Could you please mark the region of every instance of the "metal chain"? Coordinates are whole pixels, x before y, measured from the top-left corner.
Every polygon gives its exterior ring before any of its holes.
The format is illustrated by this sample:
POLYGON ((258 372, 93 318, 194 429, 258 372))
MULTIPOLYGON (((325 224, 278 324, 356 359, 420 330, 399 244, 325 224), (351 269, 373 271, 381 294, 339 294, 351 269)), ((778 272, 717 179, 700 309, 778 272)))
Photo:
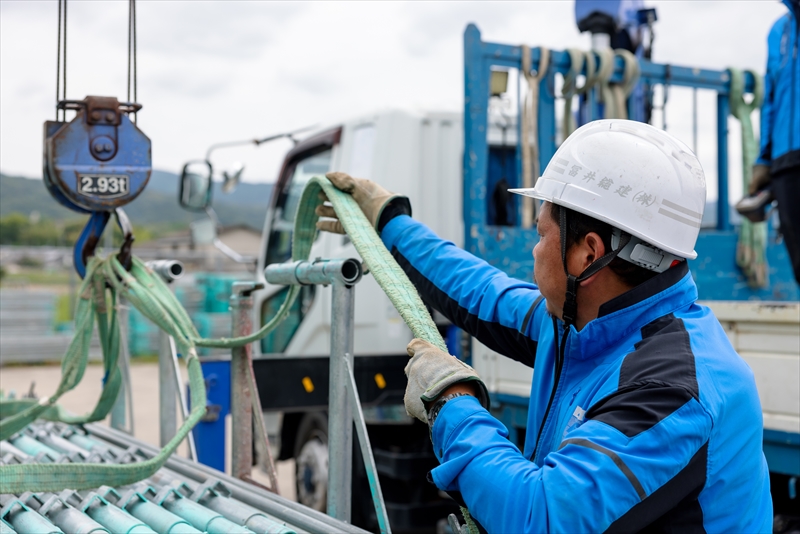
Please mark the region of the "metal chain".
POLYGON ((129 10, 128 33, 127 44, 128 48, 127 81, 127 97, 126 99, 129 103, 131 100, 131 46, 132 42, 131 35, 132 31, 131 18, 131 1, 129 0, 129 10))
MULTIPOLYGON (((127 98, 128 102, 137 102, 137 57, 136 34, 136 5, 135 0, 129 0, 129 13, 128 36, 128 67, 127 72, 128 76, 127 87, 127 98), (131 88, 133 92, 133 98, 131 101, 131 88)), ((136 123, 138 113, 134 112, 134 123, 136 123)))
MULTIPOLYGON (((67 74, 67 0, 58 0, 57 58, 56 87, 56 120, 59 121, 58 104, 61 100, 66 100, 67 74), (63 59, 63 72, 61 67, 63 59)), ((127 90, 127 102, 137 102, 137 56, 136 33, 136 0, 129 0, 128 49, 127 90), (131 100, 131 88, 133 93, 131 100)), ((66 121, 66 109, 61 109, 61 120, 66 121)), ((134 124, 138 113, 134 112, 134 124)))
MULTIPOLYGON (((58 102, 62 99, 66 100, 66 75, 67 69, 66 56, 67 48, 66 44, 67 40, 67 5, 66 0, 59 0, 58 5, 58 29, 57 33, 58 37, 57 50, 57 65, 56 104, 56 121, 59 121, 58 106, 58 102), (63 61, 64 65, 63 74, 63 94, 61 91, 61 82, 62 74, 61 70, 62 50, 62 27, 63 29, 63 61)), ((62 120, 65 120, 66 110, 62 110, 62 120)))

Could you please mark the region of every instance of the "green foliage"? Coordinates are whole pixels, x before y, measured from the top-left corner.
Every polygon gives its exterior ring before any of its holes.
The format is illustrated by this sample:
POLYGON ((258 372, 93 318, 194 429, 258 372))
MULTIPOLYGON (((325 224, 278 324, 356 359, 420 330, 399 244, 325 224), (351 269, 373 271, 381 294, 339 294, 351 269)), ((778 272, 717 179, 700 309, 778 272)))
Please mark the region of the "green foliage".
MULTIPOLYGON (((13 212, 0 218, 0 244, 7 245, 37 246, 41 245, 72 246, 77 240, 86 223, 85 219, 56 220, 42 219, 34 223, 21 213, 13 212)), ((135 237, 138 245, 158 238, 172 231, 179 230, 181 225, 167 224, 158 224, 154 225, 135 225, 135 237)), ((112 230, 114 247, 121 246, 123 239, 122 232, 115 223, 111 222, 107 228, 112 230)), ((29 265, 35 267, 38 265, 29 265)))
POLYGON ((56 324, 67 323, 72 322, 74 318, 74 311, 71 305, 73 300, 69 294, 63 294, 56 297, 55 310, 55 315, 54 320, 56 324))
POLYGON ((64 287, 69 284, 70 273, 67 271, 53 271, 41 269, 23 269, 12 274, 7 272, 3 278, 3 284, 27 284, 39 286, 57 286, 64 287))
POLYGON ((20 267, 35 268, 42 268, 42 262, 34 257, 24 256, 19 260, 18 264, 20 267))
POLYGON ((48 219, 43 219, 33 222, 23 214, 17 213, 11 213, 0 218, 0 244, 7 245, 27 245, 31 246, 50 245, 63 245, 75 243, 73 241, 65 243, 64 233, 65 225, 48 219))
POLYGON ((20 213, 13 213, 5 217, 0 217, 0 244, 15 244, 20 242, 23 229, 29 225, 29 219, 20 213))

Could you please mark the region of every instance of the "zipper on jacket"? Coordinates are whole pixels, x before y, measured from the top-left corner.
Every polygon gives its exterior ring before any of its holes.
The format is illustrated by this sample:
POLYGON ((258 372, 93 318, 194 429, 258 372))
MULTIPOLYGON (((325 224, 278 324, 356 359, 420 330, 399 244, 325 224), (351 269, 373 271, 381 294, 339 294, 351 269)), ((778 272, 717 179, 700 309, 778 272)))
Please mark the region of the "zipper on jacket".
POLYGON ((560 381, 564 360, 564 355, 567 338, 570 330, 566 328, 559 347, 557 319, 553 317, 554 337, 554 345, 556 353, 555 370, 554 384, 551 393, 542 422, 539 429, 533 453, 531 457, 531 461, 535 462, 542 436, 543 430, 546 424, 560 381))

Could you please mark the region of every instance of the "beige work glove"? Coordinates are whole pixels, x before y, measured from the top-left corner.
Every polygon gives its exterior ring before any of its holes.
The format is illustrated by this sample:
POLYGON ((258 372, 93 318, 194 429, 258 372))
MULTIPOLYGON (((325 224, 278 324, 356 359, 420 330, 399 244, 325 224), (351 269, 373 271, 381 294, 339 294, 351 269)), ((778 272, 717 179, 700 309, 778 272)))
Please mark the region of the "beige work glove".
POLYGON ((748 190, 749 195, 753 195, 758 192, 766 188, 771 183, 770 170, 770 165, 755 164, 752 169, 752 175, 748 190))
MULTIPOLYGON (((388 191, 376 183, 366 179, 354 178, 344 172, 330 172, 325 175, 335 187, 343 192, 351 194, 376 231, 381 214, 386 206, 393 200, 406 197, 388 191)), ((332 206, 318 205, 315 211, 316 215, 334 220, 317 221, 316 227, 321 230, 341 234, 346 233, 332 206)), ((322 200, 328 200, 323 194, 322 200)))
POLYGON ((478 393, 478 399, 484 407, 488 407, 488 393, 485 385, 472 367, 425 341, 420 339, 414 339, 407 345, 407 353, 411 358, 404 370, 408 380, 404 398, 404 403, 408 414, 426 423, 428 419, 425 403, 434 401, 448 388, 454 384, 462 382, 474 382, 478 393))

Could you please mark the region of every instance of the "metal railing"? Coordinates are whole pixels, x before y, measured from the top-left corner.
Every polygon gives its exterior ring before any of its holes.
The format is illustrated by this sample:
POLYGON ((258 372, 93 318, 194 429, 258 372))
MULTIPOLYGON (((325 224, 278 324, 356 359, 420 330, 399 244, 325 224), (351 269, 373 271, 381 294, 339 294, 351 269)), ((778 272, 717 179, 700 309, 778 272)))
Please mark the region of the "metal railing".
MULTIPOLYGON (((533 263, 531 252, 538 239, 535 230, 514 226, 494 226, 489 224, 487 204, 491 199, 488 176, 489 162, 489 144, 487 138, 489 127, 490 80, 492 69, 522 69, 522 47, 482 41, 479 29, 471 23, 464 32, 465 89, 464 112, 464 248, 515 277, 525 279, 532 278, 533 263)), ((750 289, 735 263, 737 235, 729 217, 729 133, 728 129, 730 77, 728 70, 713 70, 653 63, 646 60, 639 60, 641 76, 638 83, 665 88, 678 87, 716 91, 717 211, 715 229, 702 231, 696 248, 700 256, 689 263, 703 299, 740 300, 755 298, 766 300, 799 300, 800 296, 784 246, 772 239, 767 248, 767 256, 770 267, 770 287, 763 289, 750 289)), ((556 75, 566 75, 570 68, 570 55, 565 51, 550 51, 549 65, 539 84, 538 113, 538 128, 539 168, 544 170, 557 148, 556 104, 555 83, 556 75)), ((583 115, 587 120, 601 119, 594 104, 598 99, 593 88, 587 95, 583 115)), ((610 84, 623 81, 624 61, 616 56, 610 84)), ((520 143, 521 135, 517 131, 516 173, 521 177, 522 165, 520 143)), ((533 72, 539 69, 540 49, 531 48, 531 65, 533 72)), ((745 92, 752 92, 754 81, 752 75, 745 74, 745 92)), ((519 107, 515 116, 521 116, 519 107)))

